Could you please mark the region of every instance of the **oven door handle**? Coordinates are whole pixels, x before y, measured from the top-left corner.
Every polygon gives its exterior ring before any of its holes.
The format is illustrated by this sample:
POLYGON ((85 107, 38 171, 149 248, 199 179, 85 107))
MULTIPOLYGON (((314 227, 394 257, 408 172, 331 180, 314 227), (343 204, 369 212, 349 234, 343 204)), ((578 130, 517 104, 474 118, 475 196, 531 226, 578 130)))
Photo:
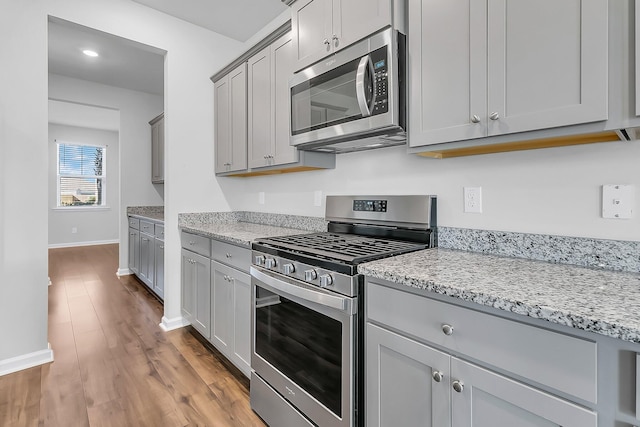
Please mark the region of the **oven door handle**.
POLYGON ((351 298, 343 296, 332 295, 327 292, 320 289, 316 290, 306 288, 301 286, 290 280, 286 279, 277 278, 256 268, 251 265, 250 270, 251 276, 258 280, 269 288, 284 294, 285 298, 288 295, 345 312, 350 315, 355 314, 356 307, 351 298))

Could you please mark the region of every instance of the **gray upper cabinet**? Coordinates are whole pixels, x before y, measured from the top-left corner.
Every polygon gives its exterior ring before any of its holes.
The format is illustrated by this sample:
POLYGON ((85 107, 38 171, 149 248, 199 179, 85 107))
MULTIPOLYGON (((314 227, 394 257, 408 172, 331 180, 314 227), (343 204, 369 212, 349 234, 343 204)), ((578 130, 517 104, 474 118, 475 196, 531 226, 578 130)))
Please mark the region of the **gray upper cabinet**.
POLYGON ((165 134, 164 123, 164 113, 150 121, 152 136, 151 144, 152 162, 152 183, 164 183, 164 149, 165 145, 164 138, 165 134))
POLYGON ((608 2, 597 0, 537 1, 513 0, 465 0, 450 2, 431 0, 409 0, 409 103, 410 111, 409 146, 414 147, 606 120, 608 116, 608 2))
POLYGON ((294 33, 293 44, 295 59, 295 70, 299 70, 322 59, 326 56, 360 40, 392 23, 392 0, 298 0, 292 6, 292 28, 294 33))
POLYGON ((246 63, 242 64, 214 83, 215 101, 214 115, 215 131, 215 173, 221 173, 247 170, 247 96, 246 63))
POLYGON ((288 82, 293 73, 293 45, 290 31, 248 60, 248 123, 249 167, 254 168, 287 164, 298 161, 298 151, 289 144, 289 93, 288 82))

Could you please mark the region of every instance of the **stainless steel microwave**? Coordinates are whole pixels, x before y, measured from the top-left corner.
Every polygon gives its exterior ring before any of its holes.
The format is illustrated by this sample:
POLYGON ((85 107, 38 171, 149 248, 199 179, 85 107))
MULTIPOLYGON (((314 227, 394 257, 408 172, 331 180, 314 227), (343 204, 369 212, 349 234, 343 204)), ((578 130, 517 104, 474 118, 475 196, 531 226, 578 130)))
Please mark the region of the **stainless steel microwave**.
POLYGON ((406 40, 402 33, 389 28, 342 50, 299 72, 290 79, 290 143, 298 149, 341 153, 397 145, 406 144, 406 95, 405 90, 406 74, 406 40))

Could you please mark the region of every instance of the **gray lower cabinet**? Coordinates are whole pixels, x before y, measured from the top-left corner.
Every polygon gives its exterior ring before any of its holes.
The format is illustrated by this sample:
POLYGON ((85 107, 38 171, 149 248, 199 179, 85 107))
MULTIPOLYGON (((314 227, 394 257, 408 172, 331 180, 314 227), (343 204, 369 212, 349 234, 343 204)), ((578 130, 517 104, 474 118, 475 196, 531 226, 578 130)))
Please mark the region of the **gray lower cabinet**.
POLYGON ((208 339, 210 338, 211 320, 211 310, 210 301, 211 295, 210 282, 211 270, 210 261, 207 257, 182 248, 182 293, 181 298, 183 315, 201 335, 208 339))
POLYGON ((136 217, 129 217, 128 261, 129 270, 134 274, 154 293, 161 299, 164 299, 164 224, 148 220, 140 219, 136 217))
POLYGON ((153 289, 154 285, 155 263, 155 239, 153 235, 142 232, 140 234, 140 250, 139 248, 140 256, 140 263, 138 273, 138 275, 145 285, 151 289, 153 289))
POLYGON ((250 275, 212 260, 212 293, 211 297, 212 315, 212 329, 211 342, 246 375, 250 376, 250 330, 251 308, 250 275))
POLYGON ((153 286, 153 291, 162 299, 164 299, 164 241, 156 237, 154 240, 154 244, 155 248, 154 252, 155 260, 155 278, 153 286))
POLYGON ((250 249, 182 231, 182 313, 184 318, 191 323, 194 328, 248 377, 250 373, 251 321, 251 284, 248 272, 250 264, 250 249))
POLYGON ((590 341, 539 328, 392 288, 367 280, 365 355, 366 383, 366 425, 371 427, 394 426, 477 427, 548 427, 552 426, 575 427, 595 427, 599 424, 596 412, 571 402, 596 402, 597 373, 596 344, 590 341))
POLYGON ((137 274, 139 270, 140 256, 139 248, 140 236, 140 231, 134 228, 129 227, 128 252, 129 255, 128 266, 131 272, 137 274))

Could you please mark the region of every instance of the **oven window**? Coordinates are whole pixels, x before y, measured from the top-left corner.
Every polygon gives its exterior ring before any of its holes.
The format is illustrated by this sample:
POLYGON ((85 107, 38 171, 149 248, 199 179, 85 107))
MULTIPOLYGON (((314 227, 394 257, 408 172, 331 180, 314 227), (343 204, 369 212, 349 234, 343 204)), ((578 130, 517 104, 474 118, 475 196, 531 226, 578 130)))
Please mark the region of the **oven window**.
POLYGON ((292 112, 291 116, 292 136, 302 133, 339 124, 356 119, 362 118, 362 113, 359 106, 356 91, 356 75, 360 58, 350 62, 304 82, 291 89, 291 104, 292 112))
POLYGON ((255 339, 255 352, 267 361, 337 415, 342 416, 341 404, 342 392, 341 382, 342 374, 342 326, 340 322, 273 293, 258 286, 256 290, 255 339))

